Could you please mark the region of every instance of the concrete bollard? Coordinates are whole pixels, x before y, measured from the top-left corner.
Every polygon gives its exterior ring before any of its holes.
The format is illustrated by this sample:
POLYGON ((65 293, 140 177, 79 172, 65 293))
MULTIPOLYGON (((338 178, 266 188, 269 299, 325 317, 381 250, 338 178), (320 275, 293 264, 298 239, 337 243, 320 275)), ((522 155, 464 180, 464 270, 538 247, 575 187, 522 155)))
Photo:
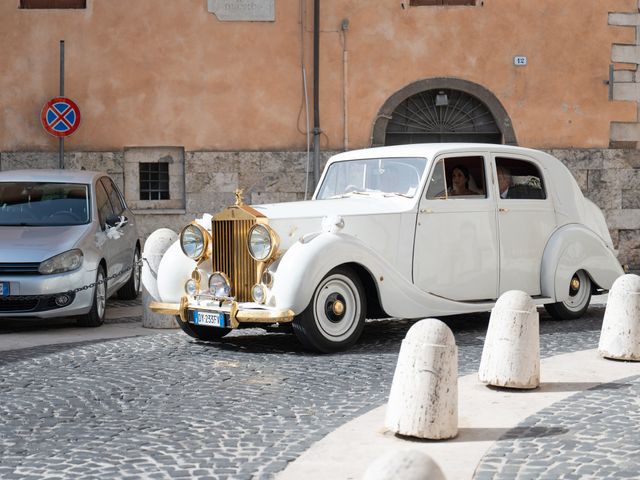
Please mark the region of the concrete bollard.
POLYGON ((144 245, 142 275, 142 279, 143 327, 152 328, 177 328, 178 326, 174 318, 170 316, 153 312, 148 305, 153 301, 161 301, 157 285, 157 274, 159 265, 163 255, 170 246, 177 240, 178 236, 175 232, 167 228, 161 228, 154 231, 147 239, 144 245))
POLYGON ((602 326, 598 349, 600 356, 611 359, 640 361, 640 276, 632 274, 627 274, 619 277, 614 283, 610 290, 602 326))
POLYGON ((410 328, 402 343, 392 384, 386 413, 385 426, 394 433, 428 439, 443 439, 456 437, 458 427, 458 405, 457 384, 458 368, 457 349, 453 333, 444 323, 436 319, 426 319, 418 322, 410 328))
POLYGON ((490 385, 502 387, 524 389, 532 389, 540 386, 539 317, 536 307, 531 299, 525 292, 513 290, 503 293, 492 310, 483 350, 479 370, 479 381, 490 385))
POLYGON ((445 476, 435 461, 428 454, 415 450, 408 450, 404 451, 393 451, 386 454, 375 461, 371 464, 365 473, 363 480, 445 480, 445 476))

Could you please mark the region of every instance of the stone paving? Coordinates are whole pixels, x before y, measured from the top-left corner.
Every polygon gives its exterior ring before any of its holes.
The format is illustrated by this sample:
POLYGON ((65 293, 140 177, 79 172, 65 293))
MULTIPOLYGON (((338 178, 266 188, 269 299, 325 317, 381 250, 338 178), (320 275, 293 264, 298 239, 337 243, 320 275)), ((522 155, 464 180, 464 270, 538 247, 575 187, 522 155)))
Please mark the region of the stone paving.
POLYGON ((588 478, 595 479, 620 479, 640 477, 640 459, 638 455, 640 415, 640 376, 635 376, 613 383, 600 385, 574 395, 535 414, 507 433, 492 447, 476 470, 475 480, 503 479, 530 480, 536 479, 547 480, 588 478))
MULTIPOLYGON (((293 336, 252 330, 234 332, 225 343, 202 343, 176 333, 99 342, 41 347, 0 353, 0 478, 172 478, 269 479, 315 442, 339 426, 386 401, 401 341, 412 321, 369 321, 361 342, 350 351, 334 355, 316 355, 303 352, 293 336)), ((585 319, 555 323, 541 314, 541 354, 546 356, 596 347, 604 309, 591 307, 585 319)), ((446 318, 454 333, 459 347, 461 376, 477 370, 489 315, 446 318)))

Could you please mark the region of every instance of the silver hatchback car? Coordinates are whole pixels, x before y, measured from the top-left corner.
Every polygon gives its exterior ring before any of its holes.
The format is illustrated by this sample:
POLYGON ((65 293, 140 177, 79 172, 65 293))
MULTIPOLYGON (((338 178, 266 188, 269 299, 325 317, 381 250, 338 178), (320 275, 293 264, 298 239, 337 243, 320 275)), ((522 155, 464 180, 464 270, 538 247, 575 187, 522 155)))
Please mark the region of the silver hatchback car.
POLYGON ((134 216, 127 206, 121 193, 111 178, 103 173, 73 170, 25 170, 0 172, 0 318, 78 316, 78 324, 84 326, 98 326, 104 322, 106 299, 117 292, 120 299, 133 299, 138 295, 140 288, 140 246, 134 216))

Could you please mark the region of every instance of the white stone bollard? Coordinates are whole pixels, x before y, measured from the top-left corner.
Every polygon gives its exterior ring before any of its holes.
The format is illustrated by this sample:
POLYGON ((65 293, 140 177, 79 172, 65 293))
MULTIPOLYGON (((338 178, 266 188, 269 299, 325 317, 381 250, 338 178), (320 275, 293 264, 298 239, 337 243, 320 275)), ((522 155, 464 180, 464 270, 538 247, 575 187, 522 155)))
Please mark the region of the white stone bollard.
POLYGON ((622 360, 640 361, 640 276, 632 274, 627 274, 619 277, 614 283, 609 293, 601 331, 598 350, 600 355, 606 358, 622 360))
POLYGON ((178 326, 174 318, 170 316, 153 312, 148 305, 153 301, 161 301, 157 285, 157 274, 159 265, 163 255, 166 251, 177 239, 178 235, 170 229, 166 228, 161 228, 154 231, 147 239, 144 245, 142 275, 142 279, 143 327, 152 328, 177 328, 178 326))
POLYGON ((444 439, 456 437, 458 429, 458 402, 457 385, 458 367, 457 348, 453 334, 444 323, 436 319, 426 319, 418 322, 410 328, 402 343, 392 384, 386 414, 385 425, 390 431, 403 435, 429 439, 444 439))
POLYGON ((535 305, 532 300, 525 292, 513 290, 501 295, 492 310, 484 345, 479 370, 479 380, 490 385, 502 387, 522 389, 532 389, 539 386, 540 380, 539 316, 535 305))
POLYGON ((370 465, 364 475, 363 480, 445 480, 445 476, 435 461, 428 454, 415 450, 407 450, 403 451, 393 451, 386 454, 375 461, 370 465))

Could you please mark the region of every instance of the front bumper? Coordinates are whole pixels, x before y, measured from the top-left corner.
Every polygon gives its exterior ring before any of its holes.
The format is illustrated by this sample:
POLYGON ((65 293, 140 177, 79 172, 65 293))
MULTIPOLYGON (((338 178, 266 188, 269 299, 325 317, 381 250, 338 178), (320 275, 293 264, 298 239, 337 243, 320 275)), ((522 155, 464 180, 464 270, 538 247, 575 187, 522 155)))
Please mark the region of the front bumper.
POLYGON ((183 295, 180 303, 151 302, 149 307, 154 312, 163 314, 178 315, 183 322, 192 323, 193 311, 203 312, 220 313, 224 314, 226 328, 238 328, 241 323, 269 323, 267 324, 292 322, 295 315, 290 309, 277 309, 252 303, 239 303, 233 300, 222 301, 201 295, 189 298, 183 295))

